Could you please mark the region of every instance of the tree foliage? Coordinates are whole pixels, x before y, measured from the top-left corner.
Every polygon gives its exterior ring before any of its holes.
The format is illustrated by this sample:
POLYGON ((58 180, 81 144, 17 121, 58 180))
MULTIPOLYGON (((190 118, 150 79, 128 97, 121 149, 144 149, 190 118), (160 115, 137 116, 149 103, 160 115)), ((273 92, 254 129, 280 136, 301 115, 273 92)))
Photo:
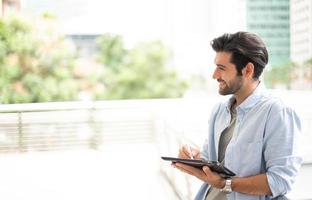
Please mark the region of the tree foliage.
POLYGON ((121 36, 105 34, 98 40, 99 50, 98 62, 91 59, 78 58, 77 52, 72 43, 68 42, 62 34, 58 31, 57 21, 49 15, 45 15, 41 18, 31 19, 23 18, 15 16, 0 18, 0 103, 22 103, 78 100, 86 97, 89 100, 117 99, 140 98, 155 98, 178 97, 182 95, 184 90, 187 86, 185 82, 178 79, 177 73, 166 67, 167 62, 169 58, 169 52, 162 43, 158 41, 143 43, 131 49, 125 49, 121 36))
POLYGON ((283 86, 287 89, 311 89, 312 85, 312 57, 304 62, 299 64, 294 62, 289 62, 288 64, 281 66, 277 66, 273 67, 265 72, 265 81, 267 85, 271 88, 275 88, 278 86, 283 86), (298 86, 298 82, 300 83, 298 86))
POLYGON ((42 18, 30 21, 16 16, 10 17, 0 19, 0 97, 1 103, 14 103, 37 102, 41 102, 63 100, 71 100, 76 99, 78 89, 73 76, 74 63, 76 54, 73 48, 65 41, 63 36, 50 27, 56 22, 50 18, 42 18))
POLYGON ((268 71, 265 71, 265 76, 264 74, 266 84, 271 88, 273 88, 277 86, 278 85, 283 85, 288 89, 290 89, 292 80, 296 79, 294 72, 297 67, 296 63, 290 62, 282 66, 275 66, 271 67, 268 71))
POLYGON ((98 98, 115 99, 151 98, 162 98, 181 97, 187 87, 186 81, 180 80, 176 72, 167 66, 170 53, 166 47, 159 41, 156 41, 141 43, 130 49, 125 48, 121 37, 117 35, 106 34, 98 39, 99 51, 99 61, 105 65, 105 79, 103 79, 105 90, 104 96, 98 98))

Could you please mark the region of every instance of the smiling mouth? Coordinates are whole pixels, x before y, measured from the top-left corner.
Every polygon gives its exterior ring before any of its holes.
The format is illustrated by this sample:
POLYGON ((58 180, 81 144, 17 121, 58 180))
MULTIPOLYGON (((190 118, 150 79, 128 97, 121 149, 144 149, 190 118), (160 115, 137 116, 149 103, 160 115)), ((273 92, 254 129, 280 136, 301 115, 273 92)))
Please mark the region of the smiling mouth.
POLYGON ((223 81, 219 81, 219 87, 225 87, 226 85, 227 84, 223 81))

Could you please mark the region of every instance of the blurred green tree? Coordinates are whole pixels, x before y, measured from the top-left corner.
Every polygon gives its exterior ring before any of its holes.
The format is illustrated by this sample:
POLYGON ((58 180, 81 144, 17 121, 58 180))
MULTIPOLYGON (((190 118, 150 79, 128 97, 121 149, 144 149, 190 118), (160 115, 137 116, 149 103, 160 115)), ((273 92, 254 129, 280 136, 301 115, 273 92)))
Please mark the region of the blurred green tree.
POLYGON ((265 76, 264 77, 266 85, 271 88, 275 88, 278 86, 283 86, 287 89, 311 89, 312 77, 312 57, 304 62, 299 64, 294 62, 289 62, 288 64, 281 66, 276 66, 271 68, 265 72, 265 76), (306 82, 303 85, 302 82, 306 82), (299 80, 299 84, 298 86, 298 82, 299 80))
POLYGON ((291 83, 295 78, 296 80, 296 74, 295 72, 298 67, 298 65, 297 64, 293 62, 290 62, 282 66, 272 66, 269 70, 265 71, 264 75, 264 79, 266 84, 269 88, 274 88, 279 85, 283 85, 284 86, 288 89, 291 89, 291 83))
POLYGON ((7 103, 45 102, 49 101, 68 100, 77 99, 77 94, 78 88, 73 75, 74 65, 76 57, 75 49, 68 43, 64 39, 63 35, 59 33, 53 28, 55 21, 51 16, 45 16, 39 19, 28 20, 24 18, 16 16, 8 16, 0 19, 0 103, 7 103))
POLYGON ((181 97, 188 86, 187 81, 179 79, 177 72, 167 66, 170 53, 166 47, 159 41, 156 41, 141 43, 130 49, 125 48, 121 37, 117 35, 106 34, 98 39, 99 53, 99 61, 105 65, 103 81, 105 92, 96 98, 115 99, 153 98, 170 98, 181 97))
POLYGON ((15 16, 0 18, 0 103, 25 103, 38 102, 61 101, 85 99, 91 100, 114 99, 153 98, 158 98, 181 97, 187 85, 186 82, 179 79, 175 71, 166 67, 169 56, 169 52, 160 41, 142 43, 131 49, 125 49, 121 36, 107 34, 100 37, 98 41, 99 47, 99 62, 90 59, 78 58, 77 52, 73 44, 67 41, 62 33, 58 32, 57 20, 53 16, 46 14, 41 18, 31 19, 15 16))

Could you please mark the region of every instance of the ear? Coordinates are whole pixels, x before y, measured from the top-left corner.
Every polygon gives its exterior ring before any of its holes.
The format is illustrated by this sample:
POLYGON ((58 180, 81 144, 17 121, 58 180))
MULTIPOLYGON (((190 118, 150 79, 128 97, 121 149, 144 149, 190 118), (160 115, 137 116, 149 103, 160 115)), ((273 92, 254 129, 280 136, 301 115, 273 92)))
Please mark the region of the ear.
POLYGON ((249 62, 242 71, 243 76, 247 78, 251 78, 252 80, 254 72, 254 67, 253 63, 249 62))

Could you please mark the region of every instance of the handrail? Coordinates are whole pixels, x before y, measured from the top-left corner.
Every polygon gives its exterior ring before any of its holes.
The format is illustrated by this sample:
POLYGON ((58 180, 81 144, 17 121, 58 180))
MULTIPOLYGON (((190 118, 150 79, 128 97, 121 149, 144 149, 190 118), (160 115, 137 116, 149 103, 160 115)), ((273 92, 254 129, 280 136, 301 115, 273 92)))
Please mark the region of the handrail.
POLYGON ((103 143, 112 142, 122 142, 133 141, 137 142, 144 141, 152 141, 153 136, 152 131, 152 119, 150 114, 147 110, 147 105, 142 105, 142 101, 132 100, 127 101, 75 102, 57 102, 47 103, 25 104, 0 105, 0 121, 0 152, 13 152, 17 151, 22 152, 36 150, 53 150, 78 147, 89 148, 96 148, 103 143), (133 114, 129 115, 129 109, 133 114))

